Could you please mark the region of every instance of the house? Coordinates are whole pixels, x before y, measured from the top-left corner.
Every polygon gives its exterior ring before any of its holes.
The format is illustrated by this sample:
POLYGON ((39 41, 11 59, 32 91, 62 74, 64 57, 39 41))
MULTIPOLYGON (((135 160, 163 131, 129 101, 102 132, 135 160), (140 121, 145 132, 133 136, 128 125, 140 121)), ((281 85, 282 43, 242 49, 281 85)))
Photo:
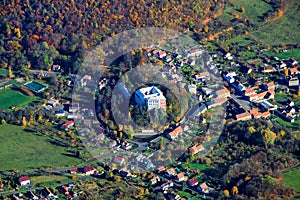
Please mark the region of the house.
POLYGON ((259 104, 261 108, 268 110, 273 110, 277 109, 277 105, 274 105, 266 101, 261 101, 263 102, 259 102, 261 103, 259 104))
POLYGON ((19 178, 19 182, 21 186, 25 186, 30 184, 31 183, 29 177, 27 176, 23 176, 19 178))
POLYGON ((271 82, 270 82, 266 84, 263 86, 265 90, 275 90, 275 85, 273 81, 271 82))
POLYGON ((74 126, 74 122, 71 120, 63 124, 60 128, 63 130, 67 130, 73 126, 74 126))
POLYGON ((208 193, 213 189, 209 187, 208 187, 206 183, 204 182, 205 183, 200 184, 198 188, 196 189, 199 191, 206 194, 208 193))
POLYGON ((275 70, 273 66, 269 66, 265 65, 267 66, 261 66, 260 69, 263 73, 268 73, 276 71, 275 70))
POLYGON ((254 94, 256 94, 255 88, 253 86, 252 88, 247 88, 245 91, 244 89, 244 93, 243 91, 244 96, 250 96, 254 94))
POLYGON ((72 174, 76 174, 78 171, 78 169, 76 168, 72 168, 74 169, 70 169, 69 172, 72 174))
POLYGON ((242 92, 246 89, 244 85, 237 81, 232 84, 232 85, 237 91, 242 92))
POLYGON ((130 149, 132 146, 131 144, 126 141, 124 141, 121 145, 122 148, 126 150, 130 149))
POLYGON ((166 51, 159 51, 158 54, 159 58, 161 58, 161 59, 167 56, 167 55, 166 51))
POLYGON ((169 188, 173 187, 174 185, 172 180, 168 180, 168 181, 162 184, 161 186, 162 190, 167 190, 169 188))
POLYGON ((299 79, 296 77, 291 77, 287 79, 288 85, 289 86, 298 86, 299 84, 299 79))
POLYGON ((236 75, 236 73, 235 72, 229 73, 228 71, 224 71, 226 72, 222 73, 223 78, 230 84, 234 83, 235 81, 234 75, 235 77, 236 75))
POLYGON ((179 136, 179 134, 181 134, 183 130, 181 126, 176 127, 173 131, 172 131, 166 134, 166 137, 172 140, 173 140, 179 136))
POLYGON ((184 172, 181 172, 177 174, 176 179, 177 180, 180 182, 184 181, 185 179, 184 172))
POLYGON ((216 91, 217 98, 218 97, 230 97, 230 92, 227 88, 223 87, 225 88, 216 91))
POLYGON ((291 68, 289 69, 290 75, 295 75, 299 73, 298 68, 296 67, 291 68))
POLYGON ((286 103, 288 106, 293 107, 294 106, 294 102, 292 100, 288 99, 286 103))
POLYGON ((166 170, 166 176, 171 177, 176 175, 176 172, 174 168, 170 168, 166 170))
POLYGON ((204 94, 208 96, 210 96, 212 94, 212 90, 208 88, 204 87, 201 88, 201 89, 204 94))
POLYGON ((119 156, 118 158, 117 156, 114 160, 117 164, 122 165, 125 161, 125 159, 124 158, 119 156))
POLYGON ((91 175, 95 173, 95 171, 94 167, 90 165, 91 166, 87 166, 83 168, 83 173, 88 176, 89 175, 91 175))
POLYGON ((271 115, 270 111, 266 111, 262 113, 261 117, 266 118, 270 116, 271 115))
POLYGON ((53 65, 52 67, 52 71, 56 72, 60 72, 61 68, 61 66, 59 65, 53 65))
POLYGON ((195 84, 190 84, 189 86, 188 84, 188 89, 189 93, 194 94, 198 93, 197 92, 197 88, 195 84))
POLYGON ((248 112, 253 115, 253 114, 257 114, 259 112, 258 108, 254 108, 248 111, 248 112))
POLYGON ((79 103, 77 102, 73 102, 71 103, 70 103, 68 108, 69 112, 73 113, 78 111, 79 109, 79 103))
POLYGON ((158 176, 154 176, 156 177, 153 177, 150 181, 152 185, 154 185, 158 182, 160 182, 160 177, 158 176))
POLYGON ((142 88, 135 92, 135 102, 139 105, 141 106, 146 105, 148 109, 149 110, 156 108, 155 109, 163 108, 164 110, 166 107, 166 99, 161 91, 161 90, 154 86, 150 87, 142 88))
POLYGON ((160 173, 164 171, 165 171, 165 167, 163 166, 161 166, 157 168, 157 172, 160 173))
POLYGON ((82 87, 86 86, 89 81, 91 81, 92 77, 89 75, 84 75, 80 80, 80 86, 82 87))
POLYGON ((198 49, 193 49, 188 52, 187 57, 196 57, 202 55, 202 50, 198 49))
POLYGON ((194 186, 198 185, 198 179, 197 178, 193 178, 189 180, 188 183, 189 185, 193 187, 194 186))
POLYGON ((252 116, 249 112, 246 111, 240 114, 235 115, 235 118, 237 121, 242 120, 242 121, 249 120, 253 117, 252 116))
POLYGON ((49 106, 55 107, 57 104, 58 106, 59 100, 55 99, 51 99, 45 104, 47 105, 51 105, 49 106))
POLYGON ((201 81, 203 79, 207 79, 209 76, 209 72, 205 71, 206 72, 202 72, 195 75, 195 80, 197 81, 201 81))
POLYGON ((188 149, 190 154, 193 155, 194 155, 203 150, 204 150, 204 149, 203 145, 199 144, 201 145, 195 145, 191 147, 188 149))
POLYGON ((58 117, 66 116, 65 115, 65 111, 63 110, 56 110, 55 112, 55 116, 58 117))
POLYGON ((212 107, 218 106, 223 104, 227 101, 227 97, 220 97, 213 100, 213 106, 212 107))

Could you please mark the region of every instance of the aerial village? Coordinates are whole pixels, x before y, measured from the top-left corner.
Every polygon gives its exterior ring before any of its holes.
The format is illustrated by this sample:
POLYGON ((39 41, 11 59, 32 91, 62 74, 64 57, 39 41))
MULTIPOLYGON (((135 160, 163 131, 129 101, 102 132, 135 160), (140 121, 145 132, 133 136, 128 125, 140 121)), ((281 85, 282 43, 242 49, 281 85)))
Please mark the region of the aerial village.
MULTIPOLYGON (((291 94, 296 97, 300 95, 298 62, 292 58, 288 59, 280 59, 276 57, 263 55, 253 63, 247 64, 236 59, 234 53, 218 51, 210 53, 209 70, 193 70, 197 64, 195 60, 203 54, 203 49, 192 49, 181 55, 156 48, 158 49, 145 50, 150 58, 159 60, 164 63, 158 73, 162 79, 166 79, 172 84, 176 84, 185 89, 197 103, 195 107, 190 109, 189 115, 183 116, 190 119, 193 123, 183 126, 179 123, 172 128, 168 127, 168 132, 160 134, 158 142, 166 139, 170 141, 179 140, 192 132, 192 126, 200 123, 204 126, 209 120, 205 113, 218 106, 223 106, 226 110, 222 123, 232 123, 260 118, 266 118, 272 120, 280 119, 291 124, 298 120, 300 107, 291 98, 285 98, 286 94, 291 94), (221 89, 214 91, 208 87, 211 74, 220 76, 223 85, 221 89), (226 67, 221 67, 220 61, 228 63, 226 67), (183 68, 190 70, 183 75, 183 68), (257 62, 263 62, 258 68, 257 62), (256 78, 254 74, 263 75, 256 78)), ((0 192, 8 191, 6 196, 11 196, 15 199, 57 199, 62 195, 67 199, 72 199, 82 192, 77 190, 76 182, 90 177, 94 179, 106 179, 116 175, 126 179, 137 179, 137 173, 126 167, 129 163, 121 156, 113 156, 113 160, 119 168, 115 166, 106 166, 102 163, 94 162, 90 165, 81 166, 72 168, 57 170, 56 174, 66 174, 73 177, 73 181, 49 187, 42 187, 32 188, 30 177, 42 172, 20 173, 17 179, 11 180, 8 175, 2 174, 2 180, 0 186, 0 192), (101 170, 97 169, 102 166, 101 170)), ((113 154, 121 148, 127 151, 135 151, 137 147, 136 143, 128 139, 122 140, 118 137, 110 137, 111 130, 99 126, 98 122, 89 119, 97 114, 91 109, 83 109, 79 102, 74 102, 47 96, 43 104, 43 108, 51 120, 52 126, 62 132, 69 132, 73 130, 79 136, 89 135, 90 127, 96 127, 97 143, 108 143, 113 154), (83 119, 88 126, 84 129, 76 130, 75 119, 83 119)), ((192 171, 182 166, 180 161, 169 166, 157 166, 148 182, 149 186, 146 190, 161 191, 172 199, 183 199, 175 191, 188 189, 191 193, 206 198, 218 188, 210 183, 209 178, 202 174, 200 178, 192 171)), ((135 94, 137 104, 146 105, 148 109, 166 109, 168 103, 160 90, 154 86, 139 89, 135 94)), ((96 86, 100 90, 105 89, 109 82, 108 78, 103 78, 96 85, 92 80, 91 76, 87 75, 81 77, 79 81, 75 82, 75 75, 71 74, 61 82, 57 82, 57 87, 64 88, 77 84, 81 87, 92 88, 96 86)), ((212 140, 202 136, 202 143, 192 143, 186 150, 186 156, 191 157, 204 151, 206 142, 212 140)), ((26 92, 41 93, 48 88, 34 80, 20 86, 26 92)), ((51 76, 59 76, 62 72, 59 65, 54 65, 51 72, 37 71, 33 72, 35 79, 39 80, 51 76)), ((125 85, 119 84, 118 88, 123 95, 130 97, 125 85)), ((10 81, 16 78, 11 75, 11 80, 2 85, 1 91, 10 87, 10 81)), ((155 166, 144 157, 139 159, 147 166, 155 166)), ((11 105, 10 109, 16 109, 16 105, 11 105)))

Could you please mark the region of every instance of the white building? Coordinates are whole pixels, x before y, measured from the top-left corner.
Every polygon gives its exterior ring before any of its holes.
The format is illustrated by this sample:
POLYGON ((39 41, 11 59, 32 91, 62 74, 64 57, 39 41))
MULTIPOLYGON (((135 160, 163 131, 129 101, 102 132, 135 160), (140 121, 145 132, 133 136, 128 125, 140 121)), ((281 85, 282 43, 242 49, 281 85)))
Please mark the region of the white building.
POLYGON ((154 108, 158 109, 161 108, 165 109, 166 107, 166 99, 163 94, 157 87, 153 86, 149 87, 140 89, 135 92, 135 100, 138 105, 146 105, 149 110, 153 109, 154 108))

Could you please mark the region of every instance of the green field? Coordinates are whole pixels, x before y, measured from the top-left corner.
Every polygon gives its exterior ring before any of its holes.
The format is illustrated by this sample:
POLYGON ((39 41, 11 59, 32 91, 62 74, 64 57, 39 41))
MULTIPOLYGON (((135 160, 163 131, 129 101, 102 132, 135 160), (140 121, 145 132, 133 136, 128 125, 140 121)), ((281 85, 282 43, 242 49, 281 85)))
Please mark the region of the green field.
POLYGON ((23 132, 23 127, 19 126, 11 125, 0 125, 0 144, 1 148, 0 155, 0 171, 4 170, 17 169, 21 171, 32 170, 41 167, 62 167, 74 165, 79 164, 81 160, 75 158, 63 154, 68 154, 63 146, 58 146, 47 141, 46 137, 38 136, 28 132, 23 132))
POLYGON ((300 193, 300 167, 296 167, 296 168, 291 169, 287 171, 283 172, 284 180, 284 185, 288 187, 293 188, 298 192, 300 193))
POLYGON ((188 168, 192 169, 193 168, 201 170, 209 169, 209 167, 207 165, 195 163, 183 163, 182 166, 184 169, 188 168))
POLYGON ((272 10, 272 6, 264 1, 258 0, 250 0, 252 1, 246 0, 234 0, 232 1, 237 9, 239 9, 242 7, 246 8, 245 9, 245 13, 244 14, 248 16, 253 22, 261 22, 262 20, 263 15, 270 10, 272 10))
POLYGON ((73 180, 65 176, 53 175, 45 175, 43 176, 34 176, 30 177, 31 182, 33 185, 42 184, 49 185, 49 183, 55 183, 63 181, 69 181, 73 180))
POLYGON ((25 95, 18 91, 11 89, 5 89, 0 91, 0 109, 7 109, 11 106, 18 106, 22 107, 36 99, 36 97, 32 97, 25 95))
POLYGON ((289 50, 286 52, 278 53, 270 52, 266 52, 264 53, 268 56, 275 56, 279 58, 280 59, 286 59, 293 58, 300 61, 300 49, 291 49, 293 50, 289 50))
POLYGON ((255 38, 264 42, 268 45, 283 44, 289 44, 300 43, 300 28, 299 24, 300 20, 299 9, 300 5, 300 1, 296 0, 291 0, 288 4, 288 6, 283 16, 279 19, 275 21, 270 22, 261 27, 256 31, 250 34, 253 38, 255 38))

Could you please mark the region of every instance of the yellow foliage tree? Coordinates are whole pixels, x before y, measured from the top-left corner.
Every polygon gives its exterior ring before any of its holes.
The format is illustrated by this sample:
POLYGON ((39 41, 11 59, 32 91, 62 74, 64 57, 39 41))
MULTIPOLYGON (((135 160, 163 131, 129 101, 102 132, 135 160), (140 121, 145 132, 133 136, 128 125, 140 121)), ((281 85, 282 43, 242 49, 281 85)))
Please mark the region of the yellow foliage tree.
POLYGON ((234 186, 232 189, 232 193, 233 195, 237 195, 238 194, 238 190, 237 186, 234 186))
POLYGON ((223 193, 225 197, 229 198, 230 196, 230 195, 228 190, 224 190, 223 193))
POLYGON ((256 131, 254 127, 252 126, 251 126, 247 128, 249 129, 248 130, 251 134, 255 132, 256 131))
POLYGON ((278 9, 277 13, 277 17, 282 17, 283 15, 283 10, 282 9, 278 9))
POLYGON ((245 12, 245 8, 243 7, 241 7, 241 12, 244 13, 245 12))
POLYGON ((9 78, 14 78, 14 74, 13 73, 11 67, 9 67, 9 78))
POLYGON ((27 125, 27 121, 25 116, 23 116, 22 121, 22 125, 25 127, 27 125))

